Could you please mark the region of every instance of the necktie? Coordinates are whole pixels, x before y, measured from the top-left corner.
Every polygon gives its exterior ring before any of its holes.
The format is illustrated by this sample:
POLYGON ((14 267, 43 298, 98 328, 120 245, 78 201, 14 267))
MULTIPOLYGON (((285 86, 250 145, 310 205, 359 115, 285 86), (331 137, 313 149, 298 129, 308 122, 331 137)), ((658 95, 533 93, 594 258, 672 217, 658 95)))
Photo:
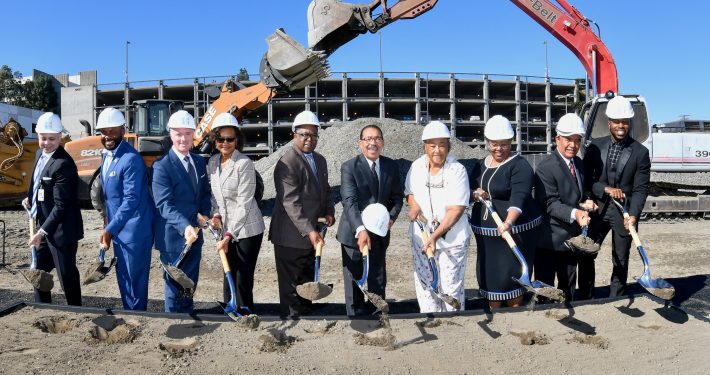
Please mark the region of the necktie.
POLYGON ((42 153, 38 162, 34 173, 33 184, 32 204, 31 211, 31 217, 35 219, 37 212, 37 197, 40 184, 41 176, 43 169, 48 158, 42 153))
POLYGON ((373 162, 371 171, 372 171, 373 182, 375 189, 375 199, 378 200, 379 198, 379 180, 376 169, 376 162, 373 162))
POLYGON ((313 173, 316 178, 317 181, 318 179, 318 177, 317 170, 314 158, 312 154, 313 153, 305 153, 304 155, 313 173))
POLYGON ((191 183, 194 191, 197 193, 197 181, 195 171, 190 160, 190 156, 185 156, 184 159, 187 163, 187 172, 190 178, 191 183))
POLYGON ((575 181, 575 184, 577 181, 576 171, 575 169, 573 161, 570 161, 569 165, 571 174, 575 181))

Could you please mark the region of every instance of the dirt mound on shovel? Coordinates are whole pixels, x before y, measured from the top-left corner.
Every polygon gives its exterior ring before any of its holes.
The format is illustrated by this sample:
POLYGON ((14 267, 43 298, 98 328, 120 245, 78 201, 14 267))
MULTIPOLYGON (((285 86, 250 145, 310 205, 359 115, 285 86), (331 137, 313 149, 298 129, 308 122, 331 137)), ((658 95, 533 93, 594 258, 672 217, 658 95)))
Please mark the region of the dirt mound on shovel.
POLYGON ((47 292, 51 291, 54 285, 53 276, 45 271, 36 269, 31 269, 27 270, 22 270, 20 271, 23 275, 30 283, 34 288, 38 289, 43 292, 47 292))
POLYGON ((670 300, 674 297, 675 293, 675 289, 673 288, 647 288, 648 292, 655 296, 665 300, 670 300))
POLYGON ((311 300, 317 300, 323 298, 327 296, 332 292, 332 288, 325 284, 321 283, 312 282, 308 282, 308 283, 297 285, 296 289, 299 296, 306 299, 311 300))

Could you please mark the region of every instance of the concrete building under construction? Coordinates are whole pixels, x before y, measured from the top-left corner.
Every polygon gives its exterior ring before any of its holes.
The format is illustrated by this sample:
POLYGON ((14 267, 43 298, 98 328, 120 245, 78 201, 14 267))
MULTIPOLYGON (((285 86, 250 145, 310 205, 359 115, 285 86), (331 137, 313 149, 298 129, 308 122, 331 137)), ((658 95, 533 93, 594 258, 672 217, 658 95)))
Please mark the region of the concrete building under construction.
MULTIPOLYGON (((439 120, 451 126, 453 135, 473 147, 483 147, 483 128, 486 120, 493 115, 500 114, 510 119, 516 129, 516 142, 523 152, 550 151, 556 121, 566 112, 573 111, 580 90, 585 90, 571 79, 463 73, 379 73, 338 73, 296 92, 278 95, 266 105, 242 118, 247 143, 244 151, 257 157, 270 154, 291 139, 291 123, 296 114, 305 109, 315 111, 325 127, 337 122, 366 117, 391 118, 423 125, 431 120, 439 120)), ((156 99, 180 100, 199 120, 213 99, 208 94, 210 87, 220 87, 223 81, 234 77, 207 77, 65 87, 61 88, 61 102, 63 122, 73 136, 80 136, 84 131, 78 120, 85 120, 93 125, 100 110, 107 107, 128 108, 135 100, 156 99)), ((257 81, 241 81, 244 86, 254 85, 257 81)))

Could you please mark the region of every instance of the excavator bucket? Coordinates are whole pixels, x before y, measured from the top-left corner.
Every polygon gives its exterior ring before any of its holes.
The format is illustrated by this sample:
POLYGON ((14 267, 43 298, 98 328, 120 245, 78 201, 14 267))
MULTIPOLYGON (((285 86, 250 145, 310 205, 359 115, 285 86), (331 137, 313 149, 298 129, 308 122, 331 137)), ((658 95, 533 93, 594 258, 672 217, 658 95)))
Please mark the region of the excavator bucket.
POLYGON ((260 70, 262 82, 268 87, 275 88, 283 88, 289 91, 299 89, 328 76, 330 71, 324 52, 307 49, 286 34, 283 29, 278 29, 266 39, 268 46, 268 50, 261 62, 260 70))
POLYGON ((316 50, 321 50, 329 54, 359 35, 365 33, 369 30, 363 23, 363 16, 366 17, 366 21, 372 29, 375 25, 370 17, 370 8, 366 5, 355 5, 346 3, 336 0, 313 0, 308 7, 308 36, 309 48, 316 50))

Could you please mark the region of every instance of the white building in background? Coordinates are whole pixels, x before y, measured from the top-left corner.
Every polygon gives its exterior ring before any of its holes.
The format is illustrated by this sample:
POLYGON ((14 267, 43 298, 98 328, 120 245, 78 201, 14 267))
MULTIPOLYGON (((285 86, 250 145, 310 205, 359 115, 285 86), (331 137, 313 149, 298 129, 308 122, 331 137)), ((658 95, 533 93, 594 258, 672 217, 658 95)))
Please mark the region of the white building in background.
POLYGON ((29 137, 36 137, 36 133, 34 133, 34 128, 38 119, 43 112, 39 110, 17 106, 1 102, 0 103, 0 124, 5 125, 11 117, 20 124, 27 132, 29 137))

